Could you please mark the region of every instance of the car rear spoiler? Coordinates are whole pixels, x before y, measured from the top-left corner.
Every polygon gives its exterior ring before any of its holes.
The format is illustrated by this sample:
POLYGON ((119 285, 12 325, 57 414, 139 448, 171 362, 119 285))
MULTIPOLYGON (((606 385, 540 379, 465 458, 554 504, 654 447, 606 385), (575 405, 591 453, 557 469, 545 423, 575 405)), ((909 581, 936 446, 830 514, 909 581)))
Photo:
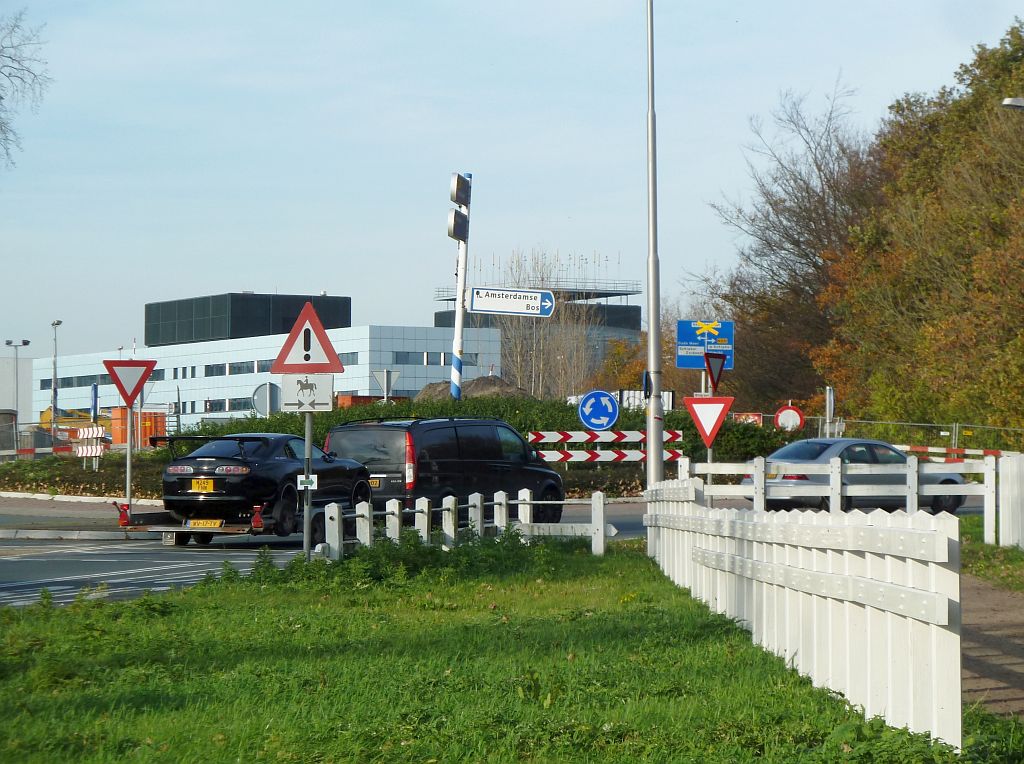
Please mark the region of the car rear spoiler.
POLYGON ((202 436, 198 435, 176 435, 164 436, 151 436, 149 440, 151 447, 159 447, 164 444, 171 450, 172 456, 176 458, 175 444, 184 442, 199 443, 209 442, 217 440, 229 440, 236 441, 239 445, 240 453, 245 454, 242 450, 242 443, 249 442, 256 442, 269 443, 269 439, 265 436, 239 435, 202 436))

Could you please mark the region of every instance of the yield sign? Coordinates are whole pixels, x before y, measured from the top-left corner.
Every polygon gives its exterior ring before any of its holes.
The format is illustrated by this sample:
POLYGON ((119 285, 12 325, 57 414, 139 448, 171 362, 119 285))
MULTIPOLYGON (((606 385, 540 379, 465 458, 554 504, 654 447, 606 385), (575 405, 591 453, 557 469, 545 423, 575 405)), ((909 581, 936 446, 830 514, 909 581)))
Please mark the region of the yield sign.
POLYGON ((131 407, 139 394, 156 365, 157 361, 153 360, 104 360, 103 363, 127 406, 131 407))
POLYGON ((734 397, 686 397, 684 402, 707 448, 711 448, 719 430, 734 400, 734 397))
POLYGON ((724 353, 710 352, 705 352, 704 356, 705 366, 710 380, 711 388, 713 393, 717 392, 719 381, 727 359, 727 357, 724 353))
POLYGON ((342 373, 344 368, 311 302, 307 302, 300 313, 280 352, 271 367, 271 373, 280 374, 297 374, 342 373))

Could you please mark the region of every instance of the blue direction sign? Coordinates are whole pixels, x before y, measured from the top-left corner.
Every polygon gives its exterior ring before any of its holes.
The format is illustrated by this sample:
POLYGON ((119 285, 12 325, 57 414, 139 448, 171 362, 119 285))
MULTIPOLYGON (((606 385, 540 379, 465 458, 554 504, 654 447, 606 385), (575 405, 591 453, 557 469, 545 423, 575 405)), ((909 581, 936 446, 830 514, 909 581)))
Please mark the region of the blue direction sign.
POLYGON ((677 324, 677 338, 676 367, 682 369, 705 370, 704 353, 722 353, 725 357, 724 370, 732 370, 734 366, 734 321, 711 321, 679 320, 677 324))
POLYGON ((617 399, 607 392, 600 390, 595 390, 588 393, 581 398, 578 408, 578 414, 581 421, 588 429, 599 431, 612 427, 617 420, 619 413, 619 407, 617 399))
POLYGON ((553 293, 548 290, 527 290, 481 287, 472 287, 470 291, 469 311, 475 313, 505 314, 544 317, 551 317, 555 304, 553 293))

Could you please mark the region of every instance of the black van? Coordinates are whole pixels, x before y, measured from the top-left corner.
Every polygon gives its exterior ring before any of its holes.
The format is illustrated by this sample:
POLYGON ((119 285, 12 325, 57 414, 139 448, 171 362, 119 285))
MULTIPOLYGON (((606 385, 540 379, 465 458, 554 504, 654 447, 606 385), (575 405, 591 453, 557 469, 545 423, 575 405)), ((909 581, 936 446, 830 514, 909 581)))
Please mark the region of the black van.
MULTIPOLYGON (((416 498, 427 497, 438 508, 445 497, 454 496, 463 504, 471 493, 480 493, 489 501, 496 491, 506 491, 513 499, 523 487, 530 489, 536 501, 562 501, 564 497, 561 476, 541 459, 538 453, 506 422, 495 419, 446 418, 442 419, 359 420, 332 427, 327 436, 324 451, 363 463, 369 469, 374 507, 380 509, 389 499, 399 499, 405 508, 413 508, 416 498)), ((533 509, 536 522, 560 522, 561 505, 539 505, 533 509)))

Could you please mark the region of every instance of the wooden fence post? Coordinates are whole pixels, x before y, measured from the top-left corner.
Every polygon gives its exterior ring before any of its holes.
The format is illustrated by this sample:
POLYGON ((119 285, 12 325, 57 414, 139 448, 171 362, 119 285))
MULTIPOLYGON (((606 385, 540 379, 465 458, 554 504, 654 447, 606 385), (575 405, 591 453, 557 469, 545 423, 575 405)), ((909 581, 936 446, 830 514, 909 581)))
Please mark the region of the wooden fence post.
POLYGON ((477 492, 470 495, 468 499, 469 507, 468 511, 470 527, 478 536, 483 536, 484 528, 483 499, 483 495, 477 492))
POLYGON ((415 520, 415 526, 423 543, 429 543, 430 541, 432 508, 430 499, 425 497, 416 498, 415 507, 416 511, 415 520))
POLYGON ((457 539, 458 517, 458 501, 456 497, 452 496, 448 496, 443 499, 442 506, 442 549, 446 551, 453 549, 456 544, 457 539))

